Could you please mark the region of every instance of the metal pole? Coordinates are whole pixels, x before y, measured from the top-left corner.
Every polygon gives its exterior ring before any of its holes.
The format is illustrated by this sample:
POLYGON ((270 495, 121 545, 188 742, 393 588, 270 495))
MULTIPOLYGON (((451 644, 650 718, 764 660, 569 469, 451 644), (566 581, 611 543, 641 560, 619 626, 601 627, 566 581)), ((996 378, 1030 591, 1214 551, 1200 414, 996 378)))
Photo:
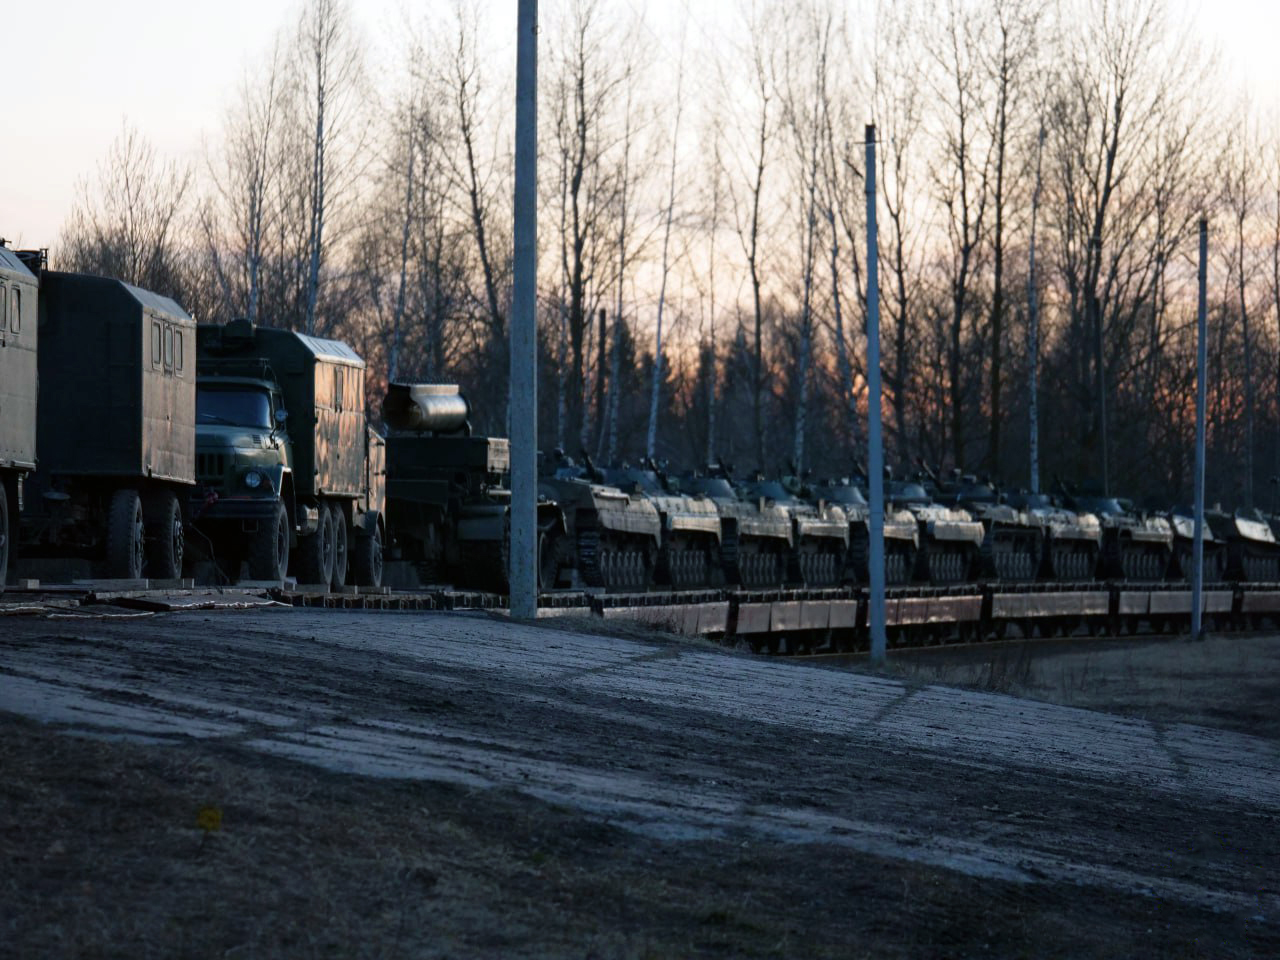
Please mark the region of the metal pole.
POLYGON ((872 124, 865 127, 866 170, 867 270, 867 359, 866 366, 868 378, 869 510, 870 514, 869 547, 869 608, 868 612, 872 664, 882 664, 886 657, 884 542, 883 534, 884 511, 880 349, 879 328, 878 260, 876 214, 875 156, 876 128, 872 124))
POLYGON ((1197 367, 1194 530, 1192 612, 1192 639, 1203 639, 1202 626, 1203 560, 1205 449, 1207 339, 1207 316, 1206 300, 1207 278, 1207 220, 1203 218, 1199 221, 1199 265, 1198 270, 1197 367))
POLYGON ((513 619, 533 620, 537 614, 537 528, 536 524, 537 472, 536 296, 537 142, 537 0, 519 0, 518 17, 515 155, 513 292, 510 334, 510 377, 511 393, 510 432, 511 493, 509 562, 510 612, 513 619))

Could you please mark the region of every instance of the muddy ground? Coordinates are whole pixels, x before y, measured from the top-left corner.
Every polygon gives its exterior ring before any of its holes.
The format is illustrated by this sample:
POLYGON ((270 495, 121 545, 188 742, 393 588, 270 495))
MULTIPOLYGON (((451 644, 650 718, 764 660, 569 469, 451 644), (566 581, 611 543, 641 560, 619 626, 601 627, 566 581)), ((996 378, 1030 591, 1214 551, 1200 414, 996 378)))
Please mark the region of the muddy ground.
POLYGON ((1280 954, 1280 752, 1273 720, 1280 641, 1250 638, 1240 697, 1230 697, 1233 648, 1158 643, 1027 648, 1034 668, 987 666, 1018 647, 897 657, 885 675, 846 664, 784 662, 653 635, 599 636, 561 627, 515 625, 483 615, 374 614, 277 610, 132 617, 0 617, 0 957, 85 957, 1266 957, 1280 954), (1059 688, 1096 691, 1102 710, 1046 703, 1053 677, 1079 677, 1082 655, 1089 675, 1059 688), (1114 669, 1146 699, 1106 698, 1114 669))

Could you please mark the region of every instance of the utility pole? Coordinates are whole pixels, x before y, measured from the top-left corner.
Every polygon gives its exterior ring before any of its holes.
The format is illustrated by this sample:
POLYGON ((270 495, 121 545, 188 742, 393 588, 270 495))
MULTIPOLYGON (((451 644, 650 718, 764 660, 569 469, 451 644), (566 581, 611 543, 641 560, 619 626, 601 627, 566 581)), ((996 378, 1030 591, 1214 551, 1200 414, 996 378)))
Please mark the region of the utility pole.
POLYGON ((875 155, 876 129, 873 123, 865 127, 866 171, 867 271, 867 343, 869 478, 869 601, 870 657, 873 664, 883 664, 886 656, 884 541, 883 533, 884 513, 883 466, 879 321, 878 262, 876 214, 875 155))
POLYGON ((513 292, 510 334, 510 444, 512 493, 510 505, 509 598, 511 618, 531 621, 537 614, 537 529, 536 525, 537 445, 536 322, 537 116, 537 0, 519 0, 518 17, 515 155, 513 292))
POLYGON ((1198 304, 1197 321, 1197 367, 1194 528, 1192 612, 1192 639, 1203 640, 1202 622, 1204 505, 1206 388, 1207 345, 1207 219, 1201 218, 1199 228, 1198 304))

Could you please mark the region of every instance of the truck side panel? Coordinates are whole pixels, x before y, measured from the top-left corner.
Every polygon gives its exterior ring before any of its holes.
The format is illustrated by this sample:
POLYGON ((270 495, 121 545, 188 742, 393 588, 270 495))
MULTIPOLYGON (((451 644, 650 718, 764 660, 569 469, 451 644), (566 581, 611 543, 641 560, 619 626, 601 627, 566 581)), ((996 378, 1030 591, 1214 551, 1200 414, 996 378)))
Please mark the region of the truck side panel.
POLYGON ((195 323, 172 301, 105 278, 45 272, 41 284, 39 347, 40 392, 38 413, 40 472, 55 475, 143 477, 195 483, 195 323))
POLYGON ((32 469, 36 459, 37 339, 37 290, 34 276, 8 251, 0 249, 0 468, 32 469))

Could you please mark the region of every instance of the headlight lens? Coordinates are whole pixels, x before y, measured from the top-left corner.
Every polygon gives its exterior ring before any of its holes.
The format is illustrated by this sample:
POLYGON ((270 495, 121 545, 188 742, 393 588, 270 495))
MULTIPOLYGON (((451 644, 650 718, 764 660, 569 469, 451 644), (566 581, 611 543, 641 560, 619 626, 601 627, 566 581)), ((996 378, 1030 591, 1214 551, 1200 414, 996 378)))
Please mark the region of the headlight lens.
POLYGON ((250 470, 244 476, 244 485, 250 489, 256 489, 263 485, 265 478, 261 472, 256 470, 250 470))

